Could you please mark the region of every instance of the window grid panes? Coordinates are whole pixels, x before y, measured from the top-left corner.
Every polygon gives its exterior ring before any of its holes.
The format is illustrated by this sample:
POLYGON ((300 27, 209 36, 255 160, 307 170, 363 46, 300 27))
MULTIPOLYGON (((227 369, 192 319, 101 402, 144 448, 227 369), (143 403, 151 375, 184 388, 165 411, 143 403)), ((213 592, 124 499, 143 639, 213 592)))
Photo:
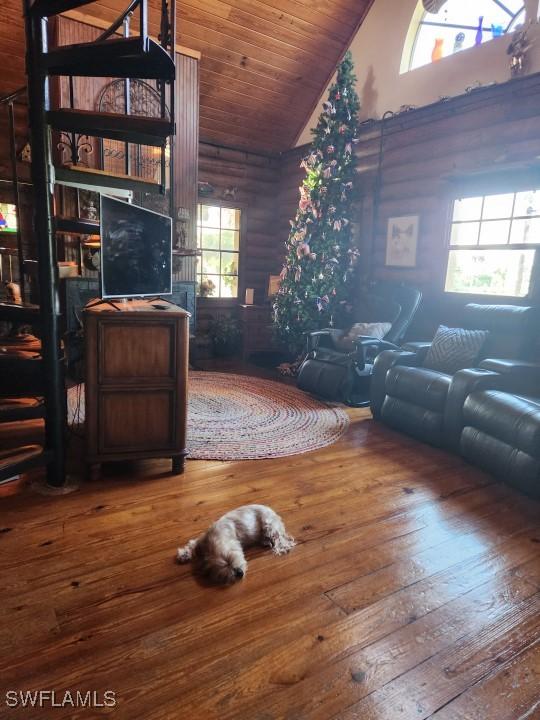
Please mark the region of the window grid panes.
POLYGON ((516 193, 507 193, 459 199, 454 202, 445 290, 449 292, 457 292, 515 297, 525 297, 529 293, 536 252, 540 245, 540 188, 516 193))
POLYGON ((203 297, 232 298, 238 298, 238 278, 241 210, 237 209, 212 205, 199 204, 197 214, 197 246, 201 253, 197 260, 197 283, 198 295, 203 297))
POLYGON ((424 12, 419 23, 410 58, 409 71, 437 61, 442 58, 457 53, 462 50, 482 44, 496 37, 511 33, 525 22, 525 5, 523 0, 476 0, 476 2, 466 2, 462 0, 448 0, 437 13, 424 12))

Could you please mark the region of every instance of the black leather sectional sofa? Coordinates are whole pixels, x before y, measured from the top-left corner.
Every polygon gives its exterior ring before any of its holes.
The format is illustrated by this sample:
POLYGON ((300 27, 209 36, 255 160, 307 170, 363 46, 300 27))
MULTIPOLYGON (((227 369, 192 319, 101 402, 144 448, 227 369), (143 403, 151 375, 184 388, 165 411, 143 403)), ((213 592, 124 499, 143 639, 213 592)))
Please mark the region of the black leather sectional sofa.
POLYGON ((540 497, 540 358, 535 356, 540 328, 536 309, 530 307, 470 304, 465 307, 462 323, 464 328, 487 330, 489 334, 476 368, 460 370, 452 375, 422 367, 430 344, 423 343, 401 351, 384 351, 375 361, 371 390, 371 408, 374 418, 430 444, 452 450, 525 492, 540 497))

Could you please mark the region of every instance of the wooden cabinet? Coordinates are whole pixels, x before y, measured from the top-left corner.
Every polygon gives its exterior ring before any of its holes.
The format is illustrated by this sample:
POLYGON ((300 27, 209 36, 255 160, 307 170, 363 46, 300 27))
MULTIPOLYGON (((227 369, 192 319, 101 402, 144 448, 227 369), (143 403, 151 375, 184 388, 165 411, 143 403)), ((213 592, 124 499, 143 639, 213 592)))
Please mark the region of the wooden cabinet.
POLYGON ((186 451, 187 383, 189 341, 189 313, 175 305, 162 301, 135 300, 111 304, 103 303, 86 307, 84 313, 86 372, 86 459, 90 466, 92 477, 98 475, 102 461, 164 457, 172 458, 174 473, 182 473, 186 451))
POLYGON ((272 321, 272 309, 270 305, 247 305, 241 304, 239 307, 239 318, 243 337, 242 344, 242 354, 243 360, 248 360, 251 353, 263 351, 274 351, 280 349, 274 337, 272 321))

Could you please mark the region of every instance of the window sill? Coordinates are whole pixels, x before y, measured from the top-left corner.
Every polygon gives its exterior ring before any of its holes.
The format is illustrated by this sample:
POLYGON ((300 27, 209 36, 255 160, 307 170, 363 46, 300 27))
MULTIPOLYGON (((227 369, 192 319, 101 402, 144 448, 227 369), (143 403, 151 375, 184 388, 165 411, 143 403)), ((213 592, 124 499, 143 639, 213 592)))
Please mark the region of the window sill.
POLYGON ((217 308, 221 307, 228 308, 237 306, 239 302, 238 298, 229 298, 207 297, 197 297, 197 306, 205 308, 217 308))
POLYGON ((477 293, 463 292, 451 290, 444 290, 444 295, 449 296, 457 300, 458 299, 464 300, 468 302, 474 302, 482 304, 525 304, 534 302, 535 296, 531 294, 524 296, 519 296, 493 295, 481 293, 477 293))

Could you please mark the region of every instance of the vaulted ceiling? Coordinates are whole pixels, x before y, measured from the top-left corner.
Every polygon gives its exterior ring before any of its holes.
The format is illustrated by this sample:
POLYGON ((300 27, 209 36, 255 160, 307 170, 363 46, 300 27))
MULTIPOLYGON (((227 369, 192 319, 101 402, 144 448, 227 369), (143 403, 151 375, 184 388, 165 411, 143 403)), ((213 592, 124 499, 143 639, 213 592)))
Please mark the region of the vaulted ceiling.
MULTIPOLYGON (((177 5, 177 43, 201 52, 200 93, 200 131, 202 139, 220 144, 264 151, 279 151, 291 147, 309 116, 335 67, 373 0, 178 0, 177 5)), ((3 72, 0 94, 24 83, 24 38, 21 14, 21 0, 3 0, 0 24, 0 60, 3 72)), ((81 9, 86 15, 101 20, 113 21, 127 5, 127 0, 100 0, 81 9)), ((158 30, 160 0, 150 0, 150 30, 156 35, 158 30)))

